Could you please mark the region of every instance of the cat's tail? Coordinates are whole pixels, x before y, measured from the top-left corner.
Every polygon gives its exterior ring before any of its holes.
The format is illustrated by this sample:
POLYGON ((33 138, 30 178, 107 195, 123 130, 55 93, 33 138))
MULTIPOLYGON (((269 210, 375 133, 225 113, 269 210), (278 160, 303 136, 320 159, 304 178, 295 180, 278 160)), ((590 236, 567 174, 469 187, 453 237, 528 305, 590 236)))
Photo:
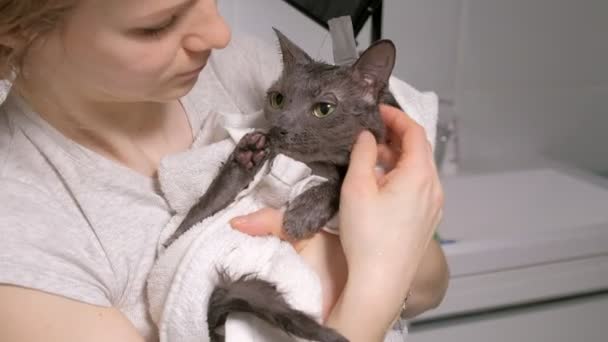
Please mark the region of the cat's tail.
POLYGON ((272 283, 252 276, 243 276, 233 281, 225 272, 219 271, 219 277, 220 281, 211 294, 208 307, 208 324, 211 341, 224 341, 224 337, 218 333, 216 329, 225 323, 228 314, 238 312, 249 313, 291 335, 309 340, 323 342, 348 342, 348 340, 332 329, 319 324, 316 320, 303 312, 292 308, 285 300, 282 295, 272 283))

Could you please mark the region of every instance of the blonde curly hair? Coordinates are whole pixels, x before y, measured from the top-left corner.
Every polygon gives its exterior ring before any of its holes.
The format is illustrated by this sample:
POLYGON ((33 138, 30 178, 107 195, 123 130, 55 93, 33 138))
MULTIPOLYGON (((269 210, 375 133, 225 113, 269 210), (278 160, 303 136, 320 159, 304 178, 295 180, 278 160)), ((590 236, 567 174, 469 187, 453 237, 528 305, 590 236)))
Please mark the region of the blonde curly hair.
POLYGON ((78 0, 0 0, 0 80, 10 80, 18 74, 23 64, 23 60, 31 44, 38 38, 58 27, 63 21, 67 14, 75 5, 78 0))

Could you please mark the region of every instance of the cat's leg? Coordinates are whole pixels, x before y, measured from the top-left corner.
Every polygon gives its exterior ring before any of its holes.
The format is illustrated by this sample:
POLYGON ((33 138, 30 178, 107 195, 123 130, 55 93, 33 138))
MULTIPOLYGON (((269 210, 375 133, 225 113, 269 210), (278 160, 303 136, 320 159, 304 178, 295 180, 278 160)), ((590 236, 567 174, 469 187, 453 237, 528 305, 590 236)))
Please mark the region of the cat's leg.
POLYGON ((283 224, 283 228, 289 237, 297 240, 309 237, 320 230, 334 215, 338 211, 341 185, 337 180, 330 180, 311 188, 299 195, 289 203, 284 216, 283 224))
POLYGON ((175 232, 165 243, 165 247, 169 246, 177 238, 195 224, 213 215, 230 204, 235 198, 237 194, 245 188, 250 183, 265 161, 271 158, 271 152, 270 143, 265 134, 260 132, 253 132, 246 135, 240 140, 235 149, 220 169, 217 176, 211 183, 206 192, 190 210, 185 218, 175 232))

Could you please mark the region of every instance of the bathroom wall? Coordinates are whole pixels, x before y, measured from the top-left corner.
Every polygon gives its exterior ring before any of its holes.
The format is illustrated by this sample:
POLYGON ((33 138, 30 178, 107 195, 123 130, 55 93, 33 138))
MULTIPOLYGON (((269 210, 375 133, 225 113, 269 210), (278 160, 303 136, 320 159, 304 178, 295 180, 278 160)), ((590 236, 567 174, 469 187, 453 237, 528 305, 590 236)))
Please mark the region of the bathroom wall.
MULTIPOLYGON (((305 16, 282 0, 252 0, 248 1, 230 0, 219 0, 220 12, 230 24, 235 33, 243 33, 255 35, 270 43, 272 47, 278 47, 272 27, 276 27, 280 30, 314 57, 323 60, 332 61, 331 40, 327 30, 305 16)), ((357 39, 363 47, 369 45, 369 22, 357 39)))
POLYGON ((463 4, 455 88, 457 93, 456 110, 462 118, 462 148, 466 164, 474 166, 491 159, 495 163, 518 163, 541 155, 595 170, 608 170, 608 150, 602 141, 608 127, 608 110, 605 101, 608 95, 608 2, 604 0, 567 1, 563 0, 509 0, 466 0, 463 4))
MULTIPOLYGON (((474 172, 507 167, 522 167, 541 158, 554 159, 595 171, 608 170, 608 151, 603 141, 608 125, 608 0, 567 1, 563 0, 385 0, 384 37, 393 39, 399 48, 396 75, 422 90, 433 90, 453 105, 440 105, 441 116, 458 116, 461 170, 474 172)), ((318 51, 317 57, 331 60, 331 42, 322 28, 280 0, 221 0, 220 7, 236 31, 247 31, 274 43, 271 26, 278 27, 309 51, 318 51)), ((369 44, 369 26, 358 39, 362 48, 369 44)))

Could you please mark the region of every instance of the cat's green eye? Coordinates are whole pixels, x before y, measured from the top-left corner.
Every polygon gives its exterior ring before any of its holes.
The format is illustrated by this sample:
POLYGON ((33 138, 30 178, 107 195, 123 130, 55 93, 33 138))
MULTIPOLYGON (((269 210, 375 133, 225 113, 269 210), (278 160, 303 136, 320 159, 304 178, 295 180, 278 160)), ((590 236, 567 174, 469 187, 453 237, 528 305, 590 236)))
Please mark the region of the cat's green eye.
POLYGON ((323 102, 316 104, 313 109, 313 115, 314 115, 319 118, 323 118, 326 117, 330 115, 335 111, 336 107, 334 104, 323 102))
POLYGON ((272 107, 276 109, 280 109, 283 107, 285 100, 284 96, 281 93, 277 92, 271 92, 269 96, 269 102, 272 107))

